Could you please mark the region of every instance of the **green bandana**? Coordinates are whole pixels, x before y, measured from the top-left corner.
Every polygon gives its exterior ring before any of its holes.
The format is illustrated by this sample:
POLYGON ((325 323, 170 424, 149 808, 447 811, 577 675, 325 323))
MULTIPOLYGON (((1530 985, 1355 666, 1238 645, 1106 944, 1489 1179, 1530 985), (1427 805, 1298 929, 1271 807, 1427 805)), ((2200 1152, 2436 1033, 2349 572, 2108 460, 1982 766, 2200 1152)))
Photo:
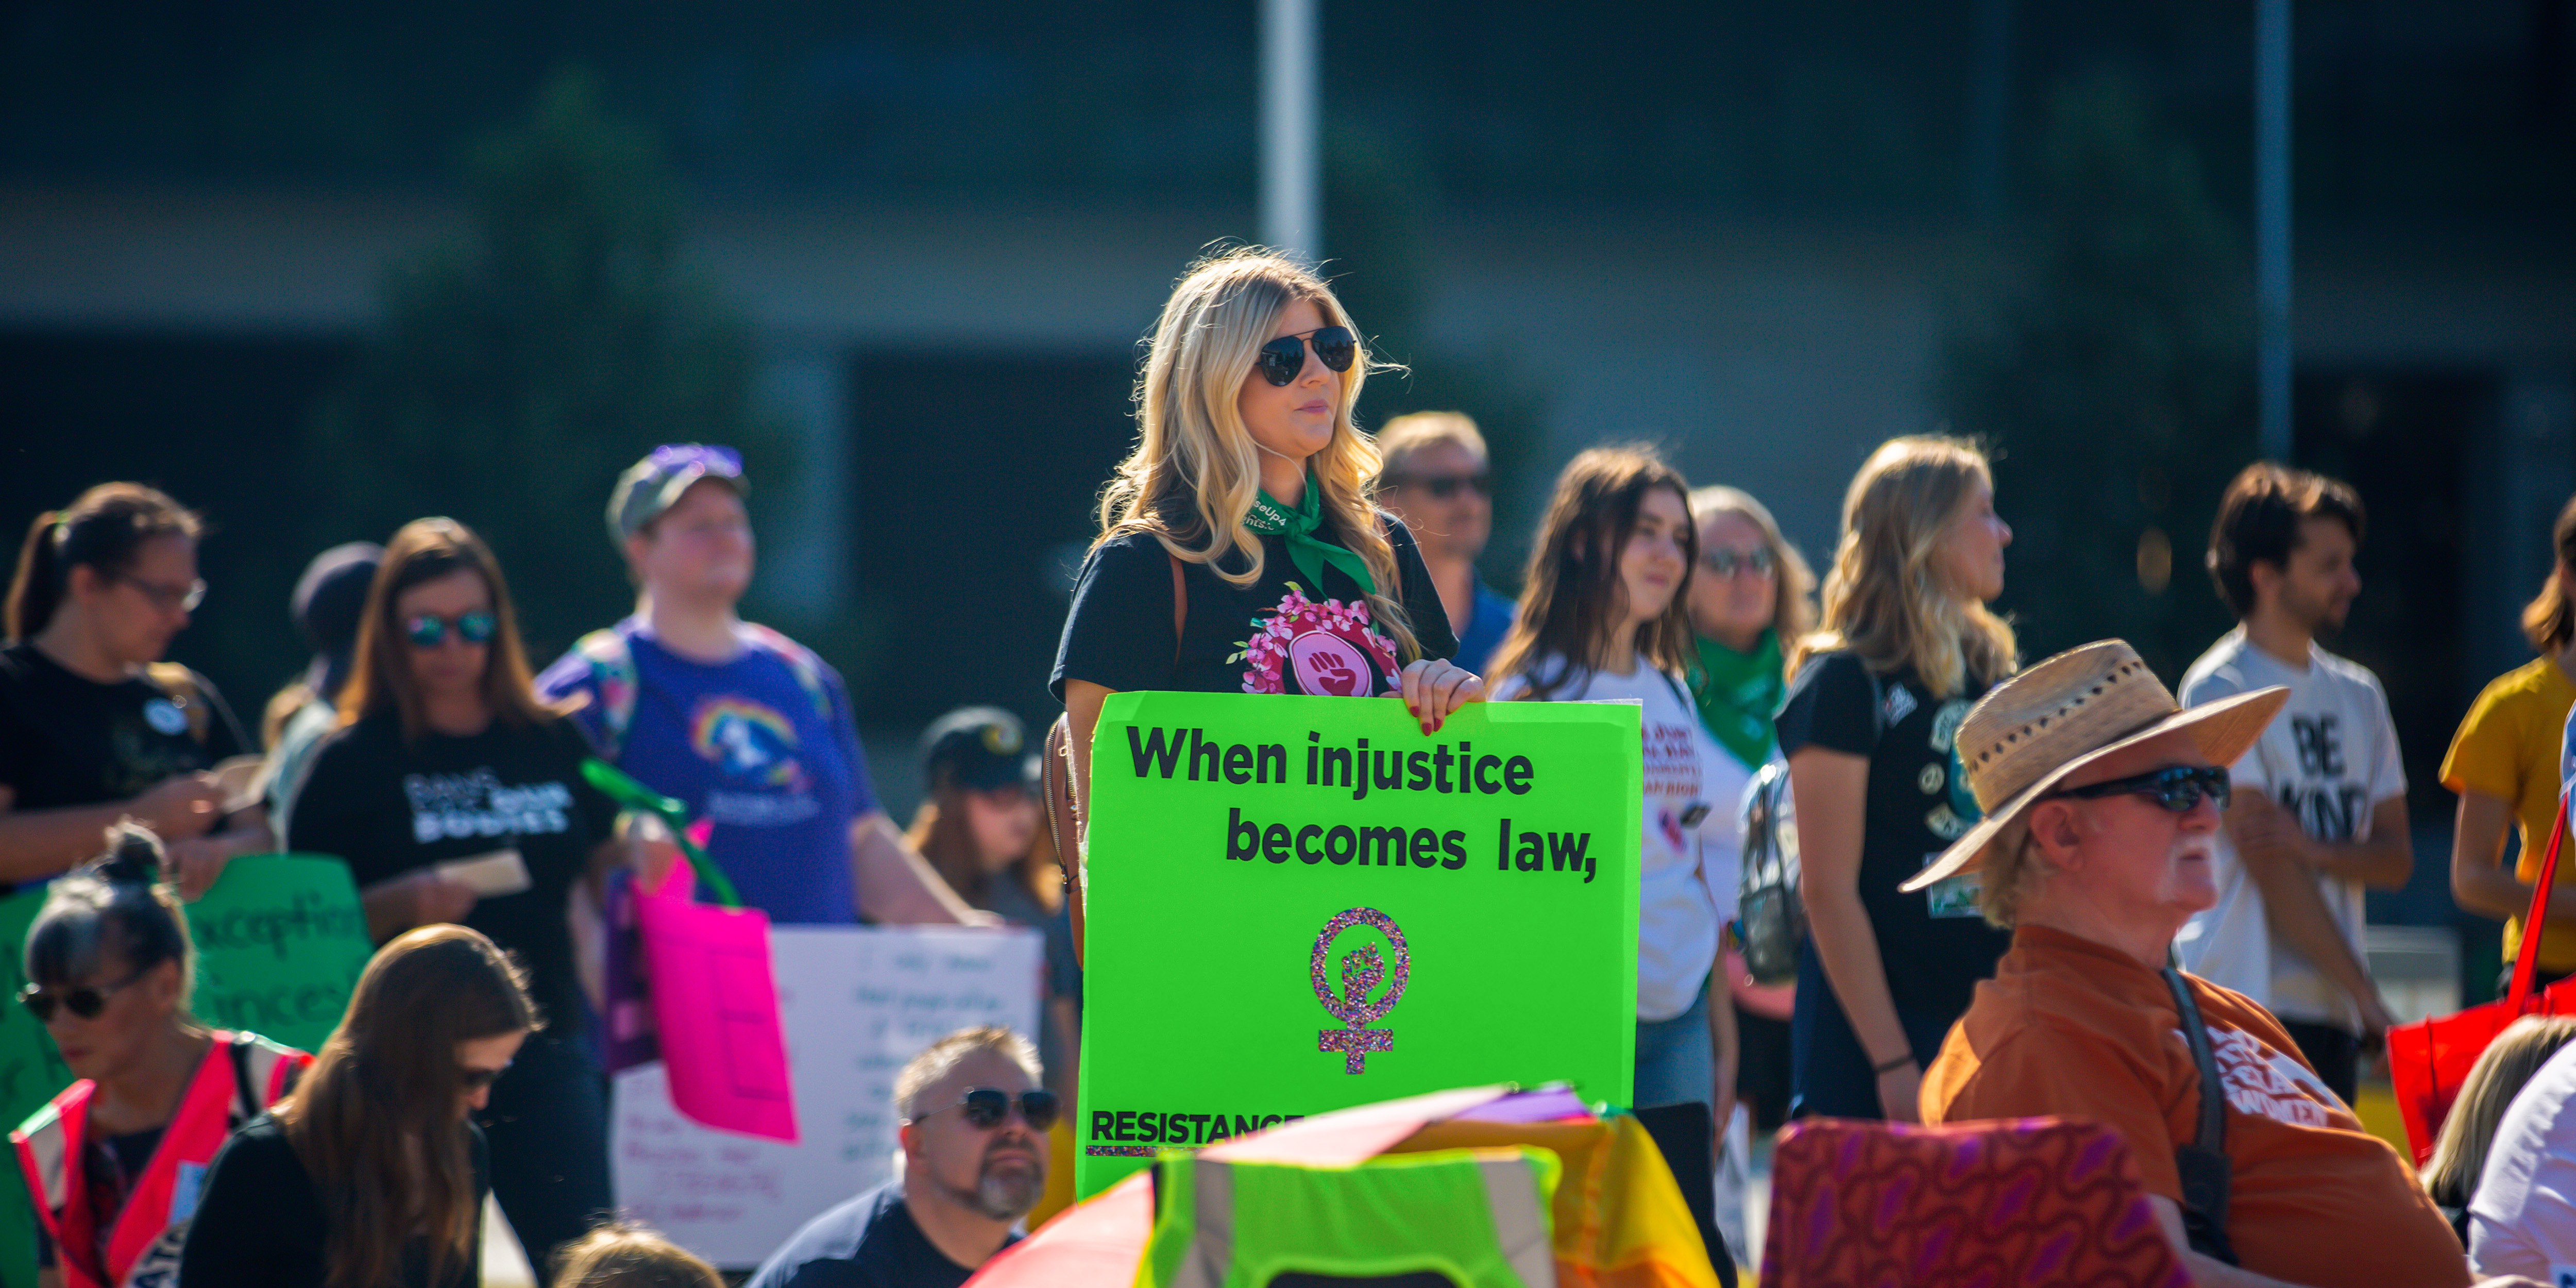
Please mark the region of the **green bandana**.
POLYGON ((1321 582, 1323 566, 1328 563, 1342 570, 1368 594, 1377 591, 1367 565, 1357 553, 1313 535, 1321 524, 1320 489, 1310 468, 1301 506, 1292 511, 1263 491, 1258 492, 1252 508, 1245 518, 1245 525, 1258 534, 1283 536, 1291 561, 1306 582, 1308 592, 1320 598, 1323 593, 1321 582))
POLYGON ((1785 694, 1780 641, 1774 631, 1766 629, 1752 654, 1739 653, 1716 641, 1698 639, 1698 706, 1705 727, 1748 769, 1758 769, 1770 756, 1776 745, 1773 718, 1785 694))

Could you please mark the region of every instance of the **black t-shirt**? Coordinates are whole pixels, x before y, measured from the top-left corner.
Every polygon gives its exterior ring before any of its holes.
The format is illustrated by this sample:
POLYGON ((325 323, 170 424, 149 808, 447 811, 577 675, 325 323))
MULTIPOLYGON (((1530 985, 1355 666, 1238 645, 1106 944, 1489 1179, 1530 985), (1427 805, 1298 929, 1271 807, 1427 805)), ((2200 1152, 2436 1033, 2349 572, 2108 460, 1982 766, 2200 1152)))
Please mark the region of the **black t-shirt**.
MULTIPOLYGON (((1187 613, 1176 657, 1170 555, 1152 535, 1130 531, 1096 546, 1082 567, 1049 686, 1060 699, 1066 679, 1089 680, 1113 691, 1257 692, 1371 696, 1397 690, 1403 659, 1392 636, 1373 623, 1360 586, 1339 568, 1324 563, 1320 586, 1306 585, 1281 536, 1264 535, 1262 576, 1246 587, 1223 581, 1208 564, 1183 561, 1187 613)), ((1389 515, 1384 529, 1392 546, 1403 605, 1423 657, 1449 659, 1458 648, 1444 608, 1410 533, 1389 515)), ((1225 560, 1237 572, 1250 561, 1238 550, 1225 560)), ((1317 534, 1342 544, 1327 528, 1317 534)))
POLYGON ((2010 935, 1985 923, 1975 906, 1975 876, 1965 875, 1909 895, 1896 888, 1930 863, 1981 817, 1952 747, 1958 725, 1984 690, 1978 687, 1945 700, 1935 698, 1910 669, 1873 678, 1857 654, 1839 649, 1810 657, 1795 677, 1775 723, 1784 756, 1810 745, 1869 758, 1863 845, 1857 886, 1883 958, 1892 999, 1900 1009, 1953 1021, 1968 1008, 1976 981, 1990 977, 2010 935))
POLYGON ((208 769, 223 759, 251 750, 235 718, 209 680, 183 668, 188 685, 167 687, 141 675, 106 684, 76 674, 24 641, 0 649, 0 785, 11 789, 15 811, 98 805, 129 799, 173 775, 208 769))
POLYGON ((579 765, 591 753, 579 730, 563 719, 518 727, 496 720, 481 734, 458 738, 427 731, 407 742, 396 715, 386 711, 337 732, 317 749, 284 827, 286 848, 341 857, 361 889, 433 864, 512 847, 520 852, 533 884, 526 892, 479 899, 464 922, 522 958, 551 1033, 579 1033, 583 1012, 566 915, 571 886, 585 873, 592 849, 611 834, 616 807, 584 779, 579 765))
MULTIPOLYGON (((310 1176, 274 1118, 264 1114, 245 1125, 228 1140, 209 1166, 181 1255, 178 1288, 324 1288, 330 1218, 310 1176)), ((403 1249, 399 1279, 403 1288, 429 1288, 425 1239, 415 1237, 403 1249)), ((475 1206, 478 1213, 489 1190, 488 1150, 481 1130, 465 1123, 470 1142, 475 1206)), ((442 1288, 480 1283, 480 1222, 462 1261, 453 1261, 442 1288)))
MULTIPOLYGON (((906 1207, 900 1177, 831 1209, 807 1224, 761 1266, 743 1288, 960 1288, 977 1268, 955 1264, 926 1239, 906 1207)), ((1016 1236, 1007 1236, 1004 1248, 1018 1241, 1016 1236)))

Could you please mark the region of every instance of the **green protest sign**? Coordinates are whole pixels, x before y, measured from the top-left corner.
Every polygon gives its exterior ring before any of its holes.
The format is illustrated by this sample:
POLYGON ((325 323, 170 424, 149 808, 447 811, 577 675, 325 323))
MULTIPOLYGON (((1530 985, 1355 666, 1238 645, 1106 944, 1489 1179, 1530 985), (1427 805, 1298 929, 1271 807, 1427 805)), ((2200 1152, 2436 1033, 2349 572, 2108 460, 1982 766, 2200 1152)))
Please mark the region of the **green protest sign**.
POLYGON ((1094 735, 1086 893, 1086 972, 1077 1192, 1093 1195, 1166 1148, 1200 1146, 1289 1118, 1464 1084, 1569 1082, 1586 1098, 1626 1103, 1633 1079, 1642 757, 1635 705, 1556 703, 1469 704, 1428 737, 1400 702, 1378 699, 1144 692, 1111 696, 1094 735))
POLYGON ((288 854, 238 857, 230 862, 218 882, 185 910, 198 955, 193 1011, 207 1023, 224 1028, 247 1029, 308 1052, 316 1051, 341 1019, 357 978, 374 951, 347 865, 332 857, 288 854))
MULTIPOLYGON (((13 1129, 74 1080, 46 1031, 14 998, 26 982, 23 973, 24 937, 45 898, 42 886, 0 900, 0 981, 4 981, 10 997, 0 1008, 0 1128, 13 1129)), ((31 1288, 37 1283, 35 1259, 35 1222, 20 1170, 13 1158, 0 1179, 0 1287, 31 1288)))

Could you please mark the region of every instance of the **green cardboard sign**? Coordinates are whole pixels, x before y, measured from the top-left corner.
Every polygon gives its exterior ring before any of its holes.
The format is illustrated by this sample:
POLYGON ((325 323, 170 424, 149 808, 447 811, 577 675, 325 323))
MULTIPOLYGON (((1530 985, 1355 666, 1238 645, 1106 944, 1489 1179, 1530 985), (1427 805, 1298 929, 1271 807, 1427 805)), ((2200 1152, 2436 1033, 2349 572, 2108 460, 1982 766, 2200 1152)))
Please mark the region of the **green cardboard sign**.
MULTIPOLYGON (((0 1127, 14 1129, 73 1080, 48 1034, 15 999, 23 983, 23 940, 46 895, 41 886, 0 900, 0 978, 10 994, 0 1005, 0 1127)), ((0 1284, 8 1288, 34 1288, 37 1282, 35 1259, 35 1221, 20 1169, 12 1157, 0 1182, 0 1284)))
POLYGON ((316 1052, 341 1019, 356 981, 374 951, 348 866, 331 857, 287 854, 240 857, 230 861, 218 882, 185 910, 198 955, 193 1011, 207 1023, 221 1028, 246 1029, 307 1052, 316 1052))
POLYGON ((1140 1167, 1159 1149, 1203 1145, 1285 1119, 1466 1084, 1571 1082, 1585 1098, 1626 1103, 1633 1077, 1641 800, 1640 715, 1634 704, 1472 703, 1427 737, 1401 702, 1381 699, 1143 692, 1111 696, 1094 735, 1086 893, 1086 973, 1077 1191, 1086 1198, 1140 1167))

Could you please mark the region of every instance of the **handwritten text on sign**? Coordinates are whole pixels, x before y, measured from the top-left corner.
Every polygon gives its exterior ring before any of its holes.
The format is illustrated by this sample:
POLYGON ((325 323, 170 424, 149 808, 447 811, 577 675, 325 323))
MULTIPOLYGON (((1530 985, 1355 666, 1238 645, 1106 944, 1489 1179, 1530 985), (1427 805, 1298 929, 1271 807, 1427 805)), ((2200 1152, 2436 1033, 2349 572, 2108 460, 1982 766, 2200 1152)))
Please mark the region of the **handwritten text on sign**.
POLYGON ((704 1258, 726 1267, 753 1267, 815 1215, 891 1177, 898 1115, 891 1101, 893 1079, 906 1061, 937 1038, 962 1027, 996 1023, 1035 1039, 1043 942, 1037 931, 786 926, 771 930, 774 970, 804 1139, 794 1146, 705 1129, 682 1118, 670 1106, 659 1062, 631 1069, 617 1078, 612 1147, 620 1205, 704 1258))

